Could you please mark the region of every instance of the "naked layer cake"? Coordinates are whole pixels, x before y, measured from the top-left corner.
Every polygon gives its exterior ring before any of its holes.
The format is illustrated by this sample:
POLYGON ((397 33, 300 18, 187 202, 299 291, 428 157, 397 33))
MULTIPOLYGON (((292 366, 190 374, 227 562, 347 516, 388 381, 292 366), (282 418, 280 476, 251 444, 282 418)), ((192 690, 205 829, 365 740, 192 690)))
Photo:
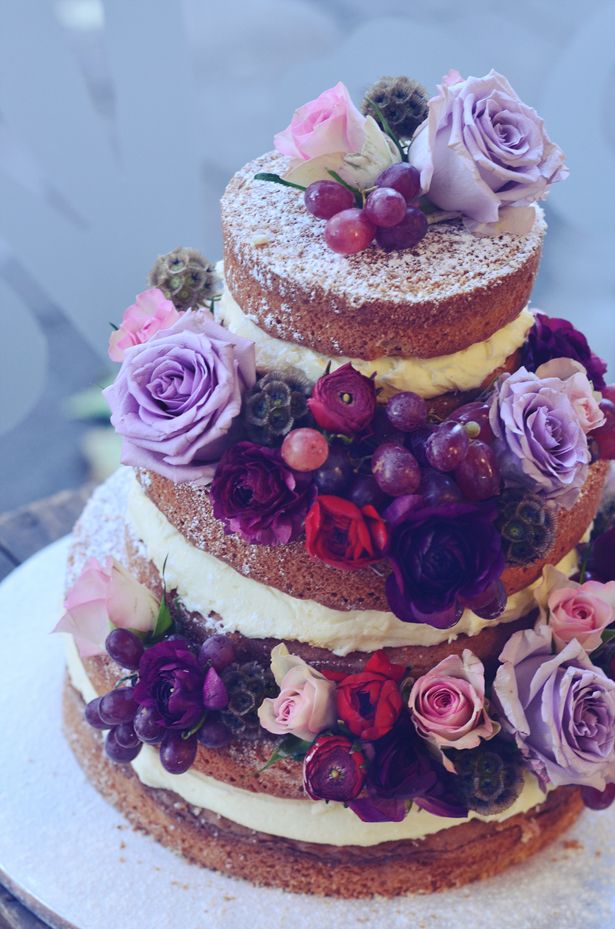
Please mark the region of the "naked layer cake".
POLYGON ((605 383, 606 366, 570 323, 528 306, 547 224, 538 202, 567 174, 563 154, 504 78, 493 71, 481 79, 448 72, 432 98, 410 77, 381 78, 357 108, 341 83, 299 108, 271 151, 242 168, 231 180, 221 201, 225 259, 216 266, 192 249, 180 248, 155 260, 148 284, 110 337, 109 356, 121 366, 106 395, 122 446, 122 468, 94 493, 76 527, 69 559, 65 612, 55 629, 68 634, 64 715, 67 738, 93 784, 137 826, 201 866, 294 891, 349 897, 434 891, 490 876, 534 853, 567 829, 584 806, 606 808, 615 794, 615 525, 610 504, 600 507, 610 458, 615 455, 615 389, 605 383))

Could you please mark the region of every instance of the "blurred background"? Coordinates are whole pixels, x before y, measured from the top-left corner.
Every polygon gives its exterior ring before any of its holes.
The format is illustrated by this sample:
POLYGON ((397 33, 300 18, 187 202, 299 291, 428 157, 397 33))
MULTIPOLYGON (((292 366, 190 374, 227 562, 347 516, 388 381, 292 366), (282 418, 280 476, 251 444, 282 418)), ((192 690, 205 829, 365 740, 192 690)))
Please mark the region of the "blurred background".
POLYGON ((221 255, 218 202, 230 173, 271 145, 273 133, 286 126, 294 109, 342 79, 356 100, 381 74, 409 74, 432 90, 450 66, 476 76, 494 67, 506 75, 522 98, 542 114, 551 138, 565 150, 572 176, 553 188, 546 210, 550 228, 533 305, 569 318, 584 329, 594 349, 610 362, 610 380, 615 379, 614 227, 615 121, 612 107, 615 82, 615 4, 608 0, 518 0, 513 5, 447 0, 223 0, 0 0, 0 398, 0 512, 104 474, 116 461, 97 392, 111 372, 105 355, 110 326, 141 291, 154 258, 178 245, 193 245, 214 260, 221 255))

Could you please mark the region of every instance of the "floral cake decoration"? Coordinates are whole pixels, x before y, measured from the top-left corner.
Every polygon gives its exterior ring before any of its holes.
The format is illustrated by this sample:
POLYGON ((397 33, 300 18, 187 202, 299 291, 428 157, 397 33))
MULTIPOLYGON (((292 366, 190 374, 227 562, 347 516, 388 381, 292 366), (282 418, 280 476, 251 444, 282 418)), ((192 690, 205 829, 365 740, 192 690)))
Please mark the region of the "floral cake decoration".
MULTIPOLYGON (((275 546, 303 540, 309 555, 338 571, 376 571, 385 577, 389 607, 399 620, 451 630, 467 609, 486 622, 502 615, 507 599, 502 577, 508 565, 529 565, 546 556, 553 542, 557 513, 576 504, 593 461, 615 459, 615 386, 605 384, 606 366, 571 323, 538 311, 521 352, 522 366, 452 404, 445 413, 409 390, 381 400, 377 383, 348 364, 328 366, 313 384, 298 369, 257 370, 254 344, 219 325, 214 313, 219 287, 212 264, 191 249, 177 249, 156 261, 149 284, 110 336, 109 354, 122 368, 106 392, 114 427, 123 439, 122 462, 208 488, 214 517, 249 544, 275 546)), ((530 771, 544 788, 580 784, 587 805, 605 808, 615 797, 615 521, 611 506, 598 516, 590 542, 580 546, 580 571, 571 579, 547 565, 536 592, 536 626, 511 635, 495 667, 485 667, 469 648, 453 653, 423 675, 390 660, 385 650, 374 653, 352 675, 312 666, 280 644, 273 649, 270 668, 245 656, 232 636, 212 634, 198 646, 183 636, 182 605, 174 596, 158 599, 116 562, 89 560, 66 597, 65 613, 55 630, 71 633, 83 658, 106 653, 118 666, 118 685, 86 706, 87 722, 104 732, 107 756, 120 764, 135 760, 144 743, 159 746, 161 766, 177 776, 189 770, 201 747, 222 752, 236 739, 274 738, 270 765, 289 758, 302 766, 305 793, 314 800, 345 803, 365 822, 401 821, 412 805, 449 818, 500 812, 514 804, 530 771)), ((304 187, 308 210, 360 195, 362 205, 341 209, 365 212, 378 191, 390 189, 404 198, 404 214, 419 212, 427 229, 435 208, 469 224, 479 234, 526 230, 530 205, 566 174, 561 151, 548 140, 539 116, 519 100, 506 80, 494 72, 478 80, 449 72, 432 101, 409 79, 383 79, 368 94, 360 113, 341 84, 298 111, 288 129, 276 136, 276 146, 293 160, 282 182, 304 187)), ((395 226, 373 224, 382 246, 395 226)))

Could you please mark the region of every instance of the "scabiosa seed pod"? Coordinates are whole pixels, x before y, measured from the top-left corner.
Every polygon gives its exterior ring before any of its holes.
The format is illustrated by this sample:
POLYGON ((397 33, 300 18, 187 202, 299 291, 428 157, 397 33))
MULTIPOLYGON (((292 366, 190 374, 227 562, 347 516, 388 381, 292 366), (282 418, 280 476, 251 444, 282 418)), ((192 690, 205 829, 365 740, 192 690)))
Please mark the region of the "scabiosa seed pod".
POLYGON ((552 507, 539 496, 521 489, 507 489, 498 500, 498 515, 497 526, 501 533, 503 550, 508 563, 522 565, 528 564, 544 556, 553 542, 555 529, 552 507))
POLYGON ((195 249, 184 247, 179 247, 157 258, 149 274, 149 284, 161 290, 166 298, 172 301, 178 311, 182 311, 206 305, 214 295, 220 292, 221 286, 215 271, 215 266, 195 249))
POLYGON ((272 447, 281 444, 283 439, 298 423, 306 418, 308 414, 307 400, 311 392, 312 384, 300 370, 289 366, 266 373, 245 396, 243 408, 243 418, 247 434, 251 440, 261 445, 272 447))
POLYGON ((428 95, 426 89, 417 81, 406 76, 383 76, 367 91, 361 105, 361 110, 365 116, 371 115, 378 121, 376 108, 371 103, 376 104, 395 133, 402 138, 411 138, 418 127, 428 116, 428 95))
POLYGON ((514 747, 501 742, 497 745, 492 742, 470 750, 453 750, 446 753, 453 763, 458 779, 460 793, 468 808, 476 811, 483 815, 490 815, 499 813, 511 806, 520 794, 523 786, 523 776, 519 756, 514 747))
POLYGON ((228 704, 220 717, 225 726, 236 736, 247 739, 255 739, 259 735, 260 725, 257 714, 258 708, 266 697, 274 697, 278 690, 272 672, 255 661, 242 663, 234 662, 222 671, 220 676, 228 695, 228 704))

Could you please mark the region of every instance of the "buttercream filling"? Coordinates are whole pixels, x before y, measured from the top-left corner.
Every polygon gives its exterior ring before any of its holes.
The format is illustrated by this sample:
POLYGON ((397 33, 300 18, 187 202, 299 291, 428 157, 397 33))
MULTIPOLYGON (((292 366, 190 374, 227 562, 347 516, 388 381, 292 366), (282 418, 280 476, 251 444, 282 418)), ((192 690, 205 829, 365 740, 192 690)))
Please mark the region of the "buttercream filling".
MULTIPOLYGON (((464 611, 459 621, 450 629, 438 629, 426 624, 402 622, 391 612, 375 610, 336 610, 309 599, 300 599, 244 575, 214 556, 194 546, 176 530, 146 494, 135 479, 129 493, 127 518, 130 529, 144 544, 149 558, 164 577, 167 589, 175 589, 187 610, 206 616, 217 614, 213 621, 220 632, 238 632, 249 638, 272 638, 298 641, 329 650, 340 656, 356 651, 371 652, 383 647, 428 646, 454 640, 461 634, 474 637, 484 628, 497 622, 511 622, 527 614, 535 605, 533 592, 541 579, 509 597, 503 612, 497 620, 484 620, 469 610, 464 611)), ((576 549, 572 549, 557 565, 557 569, 568 576, 575 572, 578 564, 576 549)))
MULTIPOLYGON (((149 745, 143 745, 137 757, 131 764, 139 780, 148 787, 172 791, 191 806, 208 810, 246 828, 270 835, 305 842, 343 846, 353 845, 367 847, 390 841, 419 839, 475 818, 487 822, 502 822, 517 814, 526 812, 545 800, 545 796, 533 775, 527 772, 521 794, 508 809, 496 815, 480 816, 472 811, 465 820, 439 817, 413 806, 401 823, 364 823, 342 804, 304 799, 285 799, 245 790, 207 776, 192 768, 180 775, 169 774, 160 764, 158 749, 149 745)), ((87 703, 98 695, 88 676, 71 636, 66 636, 66 653, 68 673, 72 684, 87 703)))
MULTIPOLYGON (((296 366, 311 380, 315 381, 323 374, 328 363, 334 369, 348 362, 367 376, 375 374, 384 397, 393 392, 411 390, 427 399, 453 391, 465 391, 479 387, 488 376, 502 365, 524 342, 535 317, 526 306, 518 316, 487 339, 452 354, 425 358, 382 357, 366 360, 335 355, 331 357, 299 344, 278 339, 268 333, 242 311, 226 286, 222 296, 216 307, 216 318, 231 331, 254 342, 256 347, 257 364, 260 369, 269 370, 285 366, 296 366)), ((222 273, 222 262, 217 268, 222 273)))

